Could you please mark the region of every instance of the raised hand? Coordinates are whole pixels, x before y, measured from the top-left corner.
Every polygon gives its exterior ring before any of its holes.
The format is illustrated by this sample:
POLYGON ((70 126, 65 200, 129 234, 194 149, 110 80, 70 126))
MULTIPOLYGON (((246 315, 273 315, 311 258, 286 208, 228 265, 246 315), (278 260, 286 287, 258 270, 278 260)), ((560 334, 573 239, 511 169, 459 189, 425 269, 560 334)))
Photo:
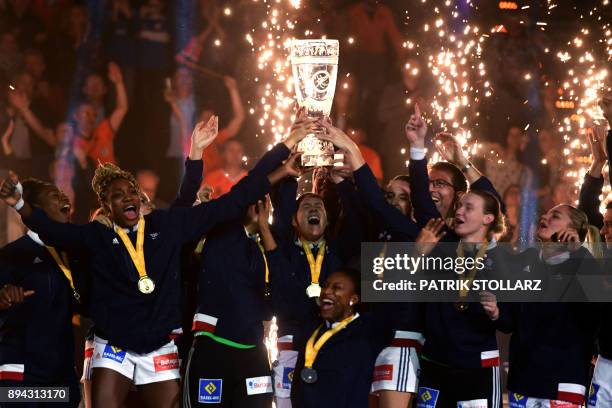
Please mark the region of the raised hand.
POLYGON ((284 142, 283 142, 290 150, 309 134, 314 134, 319 127, 321 126, 318 119, 309 118, 306 114, 304 108, 300 108, 297 113, 294 123, 293 123, 288 136, 284 142))
POLYGON ((353 170, 349 164, 351 161, 350 153, 346 151, 340 150, 339 153, 343 154, 343 159, 334 159, 334 163, 330 170, 330 176, 336 185, 344 180, 351 178, 353 174, 353 170))
POLYGON ((405 126, 405 134, 407 139, 412 147, 421 148, 425 148, 425 139, 427 132, 427 126, 425 121, 422 116, 419 105, 415 104, 414 112, 411 116, 408 122, 405 126))
POLYGON ((13 91, 8 91, 8 98, 9 102, 16 110, 21 111, 26 110, 29 106, 30 102, 24 92, 17 90, 13 91))
POLYGON ((9 284, 5 284, 0 291, 0 310, 5 310, 15 305, 23 302, 25 298, 34 294, 35 292, 32 290, 25 290, 21 287, 16 286, 9 284))
POLYGON ((440 240, 446 233, 444 230, 445 224, 444 220, 440 218, 435 219, 430 219, 420 232, 415 241, 415 249, 419 255, 425 255, 429 254, 440 240))
POLYGON ((238 84, 236 80, 232 77, 228 76, 224 76, 223 79, 225 85, 228 89, 229 90, 237 90, 238 88, 238 84))
POLYGON ((213 143, 218 134, 218 116, 212 115, 206 124, 202 121, 197 124, 196 125, 192 133, 192 144, 196 144, 195 145, 197 149, 203 150, 207 147, 213 143))
POLYGON ((581 246, 581 242, 579 236, 578 231, 572 228, 568 228, 557 233, 558 238, 558 242, 565 243, 568 250, 573 251, 578 250, 581 246))
POLYGON ((285 177, 294 177, 296 178, 300 176, 301 172, 301 166, 299 158, 301 157, 301 153, 293 153, 282 166, 285 173, 285 177))
POLYGON ((592 123, 589 127, 588 137, 592 158, 592 164, 589 172, 592 177, 600 177, 603 168, 607 159, 607 155, 605 149, 606 130, 604 126, 598 125, 592 123))
POLYGON ((197 204, 204 203, 205 203, 212 200, 213 188, 212 186, 205 184, 200 187, 197 193, 197 204))
POLYGON ((464 167, 468 162, 461 145, 458 140, 449 133, 438 133, 434 140, 436 147, 442 157, 450 163, 455 165, 460 168, 464 167))
POLYGON ((121 70, 117 64, 111 61, 108 65, 108 76, 109 80, 115 84, 123 82, 123 76, 121 70))
POLYGON ((14 172, 10 171, 9 173, 9 177, 3 181, 0 185, 0 199, 6 204, 10 206, 14 206, 18 203, 22 196, 21 192, 18 191, 17 187, 19 180, 17 176, 14 172))
POLYGON ((258 224, 261 229, 269 227, 268 221, 270 216, 271 210, 271 201, 269 195, 266 195, 264 200, 259 200, 256 204, 258 215, 258 224))
POLYGON ((602 98, 598 103, 603 112, 604 116, 608 122, 610 127, 612 128, 612 92, 608 92, 610 93, 605 94, 602 98))
POLYGON ((496 297, 493 293, 484 291, 479 293, 480 297, 480 302, 485 312, 489 318, 493 321, 497 320, 499 317, 499 310, 496 297))

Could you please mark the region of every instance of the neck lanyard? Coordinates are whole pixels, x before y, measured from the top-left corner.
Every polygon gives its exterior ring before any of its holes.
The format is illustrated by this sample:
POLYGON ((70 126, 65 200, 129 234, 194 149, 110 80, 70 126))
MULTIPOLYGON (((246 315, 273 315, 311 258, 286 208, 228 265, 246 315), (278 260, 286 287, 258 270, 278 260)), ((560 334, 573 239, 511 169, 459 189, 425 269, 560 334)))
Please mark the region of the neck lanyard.
POLYGON ((74 298, 80 303, 80 296, 76 290, 75 287, 71 271, 68 266, 68 260, 66 254, 62 252, 62 256, 59 255, 56 249, 50 246, 45 246, 68 281, 73 293, 74 298))
POLYGON ((310 337, 307 343, 305 353, 305 367, 311 369, 320 350, 323 346, 330 338, 348 325, 351 321, 355 319, 356 315, 352 315, 338 323, 335 327, 331 328, 321 335, 321 336, 315 343, 315 339, 323 325, 322 323, 310 337))
POLYGON ((147 294, 152 293, 154 289, 154 282, 147 276, 144 255, 144 245, 145 221, 144 217, 140 217, 137 226, 138 230, 137 232, 136 249, 132 244, 126 232, 121 228, 115 228, 115 231, 122 241, 130 256, 138 272, 140 278, 138 282, 138 287, 141 292, 147 294))
MULTIPOLYGON (((474 259, 482 259, 487 251, 489 242, 486 238, 482 243, 474 259)), ((475 278, 477 271, 476 266, 468 271, 467 276, 468 277, 463 280, 467 280, 467 284, 469 287, 471 283, 475 278)), ((464 258, 465 256, 463 245, 463 243, 461 240, 457 248, 457 253, 458 257, 464 258)), ((468 291, 462 288, 460 291, 460 297, 463 298, 467 297, 468 291)))
POLYGON ((265 250, 261 242, 261 239, 258 234, 255 240, 262 254, 265 266, 265 282, 267 286, 269 283, 269 268, 267 260, 265 253, 265 250))
POLYGON ((326 245, 325 241, 323 240, 320 245, 318 250, 316 262, 309 244, 302 241, 302 246, 304 251, 306 255, 309 266, 311 278, 311 283, 307 289, 307 295, 310 297, 320 297, 321 288, 320 287, 319 280, 322 268, 325 253, 326 245))

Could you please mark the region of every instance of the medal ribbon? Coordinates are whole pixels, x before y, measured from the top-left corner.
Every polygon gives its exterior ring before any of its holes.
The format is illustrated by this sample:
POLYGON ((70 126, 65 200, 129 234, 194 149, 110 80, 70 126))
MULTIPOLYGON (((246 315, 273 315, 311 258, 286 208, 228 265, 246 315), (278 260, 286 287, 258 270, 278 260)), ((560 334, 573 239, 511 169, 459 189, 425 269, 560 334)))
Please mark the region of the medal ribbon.
POLYGON ((267 259, 265 254, 265 250, 261 242, 261 237, 257 236, 256 242, 262 254, 265 266, 265 283, 269 285, 269 268, 267 259))
POLYGON ((129 254, 136 268, 141 279, 147 277, 144 254, 145 218, 141 217, 137 225, 138 229, 137 233, 136 250, 133 246, 126 232, 121 228, 115 228, 115 231, 121 239, 129 254))
POLYGON ((315 360, 320 350, 325 343, 334 335, 338 332, 346 327, 351 321, 355 319, 356 315, 352 315, 345 319, 340 322, 334 327, 330 329, 323 333, 319 339, 315 343, 315 339, 323 325, 322 323, 310 337, 307 343, 305 353, 305 367, 312 368, 315 360))
POLYGON ((311 275, 311 283, 317 285, 319 284, 319 280, 322 268, 326 246, 324 239, 320 245, 318 250, 316 262, 311 249, 309 243, 302 242, 302 246, 306 255, 308 262, 311 275))
MULTIPOLYGON (((475 257, 475 259, 479 259, 483 258, 486 251, 487 251, 489 242, 485 239, 482 244, 475 257)), ((467 272, 467 278, 463 279, 464 281, 467 280, 467 285, 470 286, 472 281, 474 280, 477 272, 476 265, 471 270, 467 272)), ((457 249, 457 253, 458 257, 464 258, 465 256, 463 245, 464 244, 460 241, 457 249)), ((463 298, 467 297, 468 291, 461 289, 460 292, 460 297, 463 298)))
POLYGON ((66 277, 73 292, 73 294, 77 301, 79 301, 80 297, 78 293, 75 288, 73 279, 71 271, 68 266, 68 260, 66 254, 62 252, 62 256, 59 255, 56 249, 50 246, 45 246, 55 261, 58 266, 66 277))

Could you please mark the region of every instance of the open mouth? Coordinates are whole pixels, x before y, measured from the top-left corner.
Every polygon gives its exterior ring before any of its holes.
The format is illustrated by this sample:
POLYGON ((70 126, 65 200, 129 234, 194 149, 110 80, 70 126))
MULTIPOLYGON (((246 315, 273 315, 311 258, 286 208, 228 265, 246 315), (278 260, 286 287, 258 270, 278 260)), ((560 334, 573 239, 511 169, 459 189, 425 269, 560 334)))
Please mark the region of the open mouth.
POLYGON ((314 214, 313 215, 309 215, 307 220, 309 225, 319 225, 320 223, 320 218, 318 215, 314 214))
POLYGON ((70 213, 71 208, 70 204, 65 204, 65 205, 61 207, 60 212, 66 214, 70 213))
POLYGON ((440 203, 440 199, 438 197, 434 196, 432 196, 432 201, 437 204, 439 201, 440 203))
POLYGON ((459 218, 455 218, 455 225, 461 225, 465 223, 465 221, 464 220, 459 218))
POLYGON ((322 311, 328 311, 333 308, 335 304, 332 300, 327 298, 322 298, 324 299, 321 299, 320 307, 322 311))
POLYGON ((129 205, 125 207, 123 211, 126 218, 127 219, 131 221, 135 220, 139 217, 138 212, 136 206, 132 205, 129 205))

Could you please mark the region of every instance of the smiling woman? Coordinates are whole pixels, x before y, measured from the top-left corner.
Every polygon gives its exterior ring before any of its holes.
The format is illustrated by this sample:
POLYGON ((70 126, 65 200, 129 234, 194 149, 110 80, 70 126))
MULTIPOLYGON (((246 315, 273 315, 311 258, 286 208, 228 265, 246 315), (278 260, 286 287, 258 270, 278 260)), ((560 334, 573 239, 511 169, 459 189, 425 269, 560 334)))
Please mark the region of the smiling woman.
POLYGON ((92 186, 97 195, 101 206, 105 214, 116 222, 121 227, 126 228, 133 227, 138 221, 140 212, 141 196, 141 192, 137 182, 132 174, 122 170, 110 162, 97 168, 92 182, 92 186))
MULTIPOLYGON (((320 307, 321 320, 304 332, 305 337, 297 342, 306 346, 299 349, 299 354, 293 379, 292 398, 293 407, 306 408, 348 407, 367 408, 373 370, 375 378, 374 364, 377 356, 384 347, 387 340, 384 319, 369 312, 356 313, 360 300, 360 278, 359 271, 348 269, 341 269, 332 273, 322 284, 320 307)), ((391 372, 377 374, 383 377, 392 376, 391 372)))
MULTIPOLYGON (((64 406, 77 407, 81 398, 74 368, 74 349, 72 325, 71 321, 73 310, 72 296, 77 297, 72 278, 72 265, 60 249, 49 246, 33 230, 0 250, 0 313, 3 322, 0 328, 2 343, 0 350, 0 387, 51 386, 69 387, 69 399, 64 406)), ((53 184, 35 179, 27 179, 22 184, 24 201, 43 210, 53 221, 66 224, 70 217, 70 203, 64 194, 53 184)))

